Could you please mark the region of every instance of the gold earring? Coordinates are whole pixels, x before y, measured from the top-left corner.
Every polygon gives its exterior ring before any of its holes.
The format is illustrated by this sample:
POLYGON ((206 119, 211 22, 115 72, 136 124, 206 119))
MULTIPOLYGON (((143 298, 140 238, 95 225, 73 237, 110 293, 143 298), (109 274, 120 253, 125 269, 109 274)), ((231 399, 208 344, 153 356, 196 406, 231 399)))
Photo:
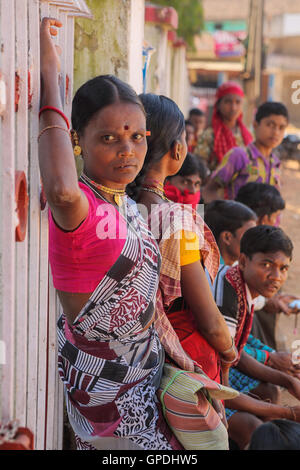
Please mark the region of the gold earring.
POLYGON ((76 131, 73 131, 72 135, 73 137, 74 145, 73 152, 75 156, 77 156, 81 155, 82 151, 82 150, 79 144, 79 140, 78 135, 76 131))

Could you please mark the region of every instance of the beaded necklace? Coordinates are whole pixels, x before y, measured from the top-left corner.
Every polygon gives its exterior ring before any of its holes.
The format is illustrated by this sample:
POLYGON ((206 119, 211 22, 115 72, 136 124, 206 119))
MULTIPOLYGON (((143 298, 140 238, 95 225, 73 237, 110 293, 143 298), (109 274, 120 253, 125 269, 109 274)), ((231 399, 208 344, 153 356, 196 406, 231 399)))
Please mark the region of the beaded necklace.
POLYGON ((90 179, 86 174, 82 173, 81 177, 84 182, 88 182, 96 187, 96 188, 105 193, 113 195, 113 199, 119 208, 123 203, 122 196, 126 196, 126 191, 124 190, 113 189, 97 183, 90 179))

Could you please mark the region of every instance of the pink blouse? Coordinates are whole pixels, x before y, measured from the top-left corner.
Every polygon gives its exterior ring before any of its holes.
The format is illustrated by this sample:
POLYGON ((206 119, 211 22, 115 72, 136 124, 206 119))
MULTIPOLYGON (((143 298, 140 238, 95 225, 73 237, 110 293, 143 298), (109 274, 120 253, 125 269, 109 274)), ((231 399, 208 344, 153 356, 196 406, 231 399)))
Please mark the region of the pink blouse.
POLYGON ((49 209, 49 259, 55 288, 66 292, 87 293, 93 292, 102 279, 121 254, 127 235, 127 228, 126 221, 114 206, 96 197, 91 189, 79 182, 79 186, 86 196, 89 202, 89 209, 87 217, 76 230, 69 232, 60 229, 54 221, 51 211, 49 209))

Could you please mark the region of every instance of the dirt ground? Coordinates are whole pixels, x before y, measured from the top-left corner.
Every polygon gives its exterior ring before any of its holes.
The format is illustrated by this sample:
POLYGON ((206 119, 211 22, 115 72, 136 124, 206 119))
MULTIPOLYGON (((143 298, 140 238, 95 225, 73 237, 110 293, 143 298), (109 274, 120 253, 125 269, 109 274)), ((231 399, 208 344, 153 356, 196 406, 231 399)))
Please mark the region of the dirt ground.
MULTIPOLYGON (((282 183, 281 191, 282 195, 286 202, 286 209, 282 212, 281 226, 291 239, 294 245, 293 260, 289 272, 289 277, 283 289, 284 292, 293 294, 300 298, 300 205, 300 166, 298 162, 293 160, 283 162, 283 166, 281 179, 282 183)), ((300 346, 300 313, 298 316, 297 332, 294 332, 296 315, 287 316, 283 314, 279 314, 276 329, 276 337, 277 349, 284 349, 294 353, 296 346, 295 341, 299 342, 298 349, 300 346)), ((299 401, 292 397, 288 392, 284 391, 282 394, 282 400, 283 404, 300 404, 299 401)))

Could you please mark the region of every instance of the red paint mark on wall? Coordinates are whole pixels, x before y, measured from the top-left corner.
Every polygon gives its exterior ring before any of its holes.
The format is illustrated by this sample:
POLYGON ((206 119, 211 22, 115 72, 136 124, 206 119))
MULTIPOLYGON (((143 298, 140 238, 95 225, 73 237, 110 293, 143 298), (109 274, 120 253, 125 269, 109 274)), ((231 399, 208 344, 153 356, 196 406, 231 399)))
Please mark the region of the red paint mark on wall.
POLYGON ((68 101, 69 93, 70 79, 68 74, 66 74, 65 92, 65 94, 66 104, 68 101))
POLYGON ((33 94, 31 80, 31 74, 29 70, 28 72, 28 109, 31 109, 32 103, 33 94))
POLYGON ((21 80, 19 75, 17 71, 15 73, 15 112, 19 111, 18 110, 19 103, 20 99, 20 80, 21 80))

